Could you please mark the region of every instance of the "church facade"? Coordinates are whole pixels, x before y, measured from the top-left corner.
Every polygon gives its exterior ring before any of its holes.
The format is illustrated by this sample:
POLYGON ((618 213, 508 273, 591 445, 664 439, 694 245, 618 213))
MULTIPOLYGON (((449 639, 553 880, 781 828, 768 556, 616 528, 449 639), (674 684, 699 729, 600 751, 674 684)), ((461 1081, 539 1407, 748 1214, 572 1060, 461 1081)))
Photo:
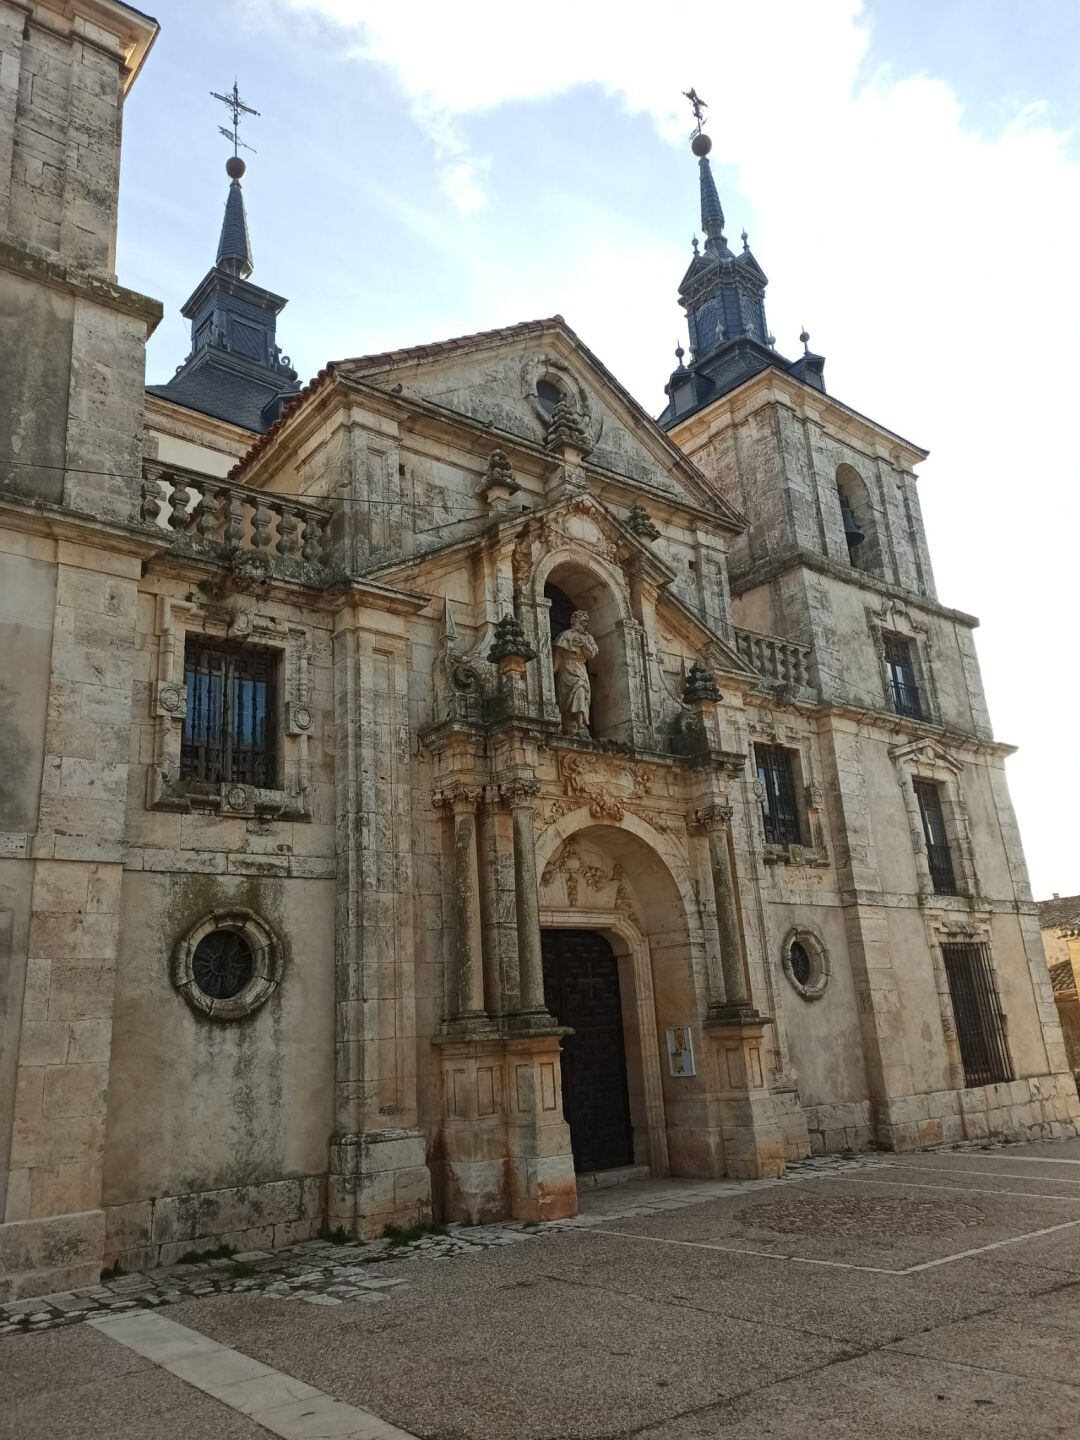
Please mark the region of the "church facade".
POLYGON ((559 316, 328 365, 303 389, 277 338, 283 298, 255 284, 239 160, 233 157, 218 256, 185 305, 193 348, 170 382, 144 387, 144 345, 161 309, 113 276, 120 109, 157 26, 119 0, 0 0, 0 306, 12 336, 0 361, 0 606, 3 779, 0 789, 0 1297, 93 1282, 104 1264, 144 1268, 209 1245, 271 1246, 339 1229, 369 1237, 391 1223, 555 1219, 575 1213, 579 1185, 626 1175, 769 1177, 811 1153, 1075 1133, 1080 1107, 1064 1050, 1005 775, 983 697, 970 617, 937 599, 913 471, 926 452, 826 393, 821 356, 781 357, 765 325, 765 274, 748 248, 731 251, 700 125, 694 136, 704 237, 679 288, 690 336, 655 422, 559 316))

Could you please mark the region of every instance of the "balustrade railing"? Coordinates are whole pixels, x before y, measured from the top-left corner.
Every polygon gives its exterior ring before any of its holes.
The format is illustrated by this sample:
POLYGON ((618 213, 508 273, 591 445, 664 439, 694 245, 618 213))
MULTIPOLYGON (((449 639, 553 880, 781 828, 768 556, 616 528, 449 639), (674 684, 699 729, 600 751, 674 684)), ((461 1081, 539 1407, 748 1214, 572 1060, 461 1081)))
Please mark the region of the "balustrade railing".
POLYGON ((756 632, 736 629, 735 634, 737 652, 764 679, 795 690, 812 689, 811 668, 812 648, 784 638, 756 632))
POLYGON ((330 514, 329 504, 287 497, 204 476, 182 468, 150 463, 144 466, 140 513, 143 522, 172 532, 177 538, 219 546, 229 553, 245 550, 284 560, 318 566, 326 565, 326 532, 330 514))

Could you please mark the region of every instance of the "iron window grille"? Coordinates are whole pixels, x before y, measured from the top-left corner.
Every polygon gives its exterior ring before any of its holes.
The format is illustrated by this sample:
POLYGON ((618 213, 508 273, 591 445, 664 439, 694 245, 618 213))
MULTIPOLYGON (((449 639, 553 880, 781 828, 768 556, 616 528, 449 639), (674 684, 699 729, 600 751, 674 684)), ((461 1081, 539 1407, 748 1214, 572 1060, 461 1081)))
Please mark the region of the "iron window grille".
POLYGON ((762 744, 754 746, 757 775, 763 790, 761 802, 765 841, 774 845, 802 844, 802 829, 797 804, 791 751, 780 746, 762 744))
POLYGON ((959 893, 944 819, 939 785, 935 782, 916 778, 912 783, 918 802, 927 851, 930 874, 935 893, 954 895, 959 893))
POLYGON ((1013 1075, 1005 1034, 1005 1021, 994 982, 988 945, 979 943, 949 943, 940 945, 955 1018, 957 1036, 967 1087, 1010 1081, 1013 1075))
POLYGON ((913 662, 911 642, 901 637, 884 636, 884 651, 890 686, 892 707, 897 714, 911 718, 920 719, 925 718, 913 662))
POLYGON ((278 653, 271 648, 245 645, 201 635, 188 635, 185 644, 185 682, 188 704, 182 732, 180 779, 216 784, 237 783, 272 789, 277 785, 277 679, 278 653))

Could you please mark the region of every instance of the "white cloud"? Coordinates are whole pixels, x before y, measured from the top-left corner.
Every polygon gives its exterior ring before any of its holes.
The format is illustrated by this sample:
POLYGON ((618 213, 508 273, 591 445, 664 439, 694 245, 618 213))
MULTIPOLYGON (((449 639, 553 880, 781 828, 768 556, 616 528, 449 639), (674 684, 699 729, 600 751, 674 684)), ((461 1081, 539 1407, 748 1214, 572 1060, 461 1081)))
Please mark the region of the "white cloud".
MULTIPOLYGON (((1070 434, 1080 299, 1075 280, 1075 237, 1080 231, 1080 171, 1039 105, 1028 105, 1000 133, 981 133, 940 78, 867 71, 868 24, 858 0, 764 0, 699 6, 669 19, 649 0, 550 1, 540 8, 474 0, 455 6, 423 0, 395 7, 367 0, 278 0, 344 25, 357 55, 392 72, 435 148, 445 187, 465 213, 498 198, 499 171, 470 149, 466 133, 484 134, 486 112, 512 102, 547 99, 578 86, 596 86, 629 112, 649 115, 660 135, 681 146, 690 127, 680 92, 692 82, 708 99, 714 161, 733 167, 756 213, 755 253, 773 278, 769 294, 770 324, 788 354, 803 321, 829 360, 826 379, 839 397, 934 450, 921 485, 942 600, 983 615, 980 648, 997 731, 1023 748, 1009 770, 1038 890, 1080 891, 1080 856, 1072 835, 1080 805, 1075 723, 1080 687, 1071 659, 1076 615, 1073 540, 1080 526, 1080 479, 1070 434)), ((671 217, 642 212, 637 230, 612 232, 574 196, 575 243, 553 276, 522 263, 489 269, 484 324, 560 309, 636 394, 656 398, 673 340, 671 295, 684 258, 671 251, 671 217), (626 294, 642 297, 628 316, 626 294)))

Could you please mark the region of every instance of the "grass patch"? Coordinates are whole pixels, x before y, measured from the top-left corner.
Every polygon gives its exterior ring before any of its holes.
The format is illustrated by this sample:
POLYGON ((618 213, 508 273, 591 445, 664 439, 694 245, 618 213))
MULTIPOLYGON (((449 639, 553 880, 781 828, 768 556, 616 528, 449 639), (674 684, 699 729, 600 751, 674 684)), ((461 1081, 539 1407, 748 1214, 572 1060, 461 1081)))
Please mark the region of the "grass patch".
POLYGON ((387 1240, 391 1246, 397 1247, 407 1245, 427 1236, 436 1235, 445 1235, 448 1229, 445 1225, 428 1222, 420 1222, 415 1224, 407 1226, 387 1225, 383 1232, 383 1238, 387 1240))
POLYGON ((256 1269, 253 1263, 245 1261, 234 1261, 230 1268, 230 1273, 232 1278, 237 1279, 249 1277, 256 1274, 256 1269))
POLYGON ((104 1267, 100 1272, 100 1281, 103 1283, 121 1277, 126 1273, 121 1263, 118 1260, 115 1265, 111 1267, 104 1267))
POLYGON ((189 1251, 183 1254, 176 1263, 180 1264, 196 1264, 219 1259, 229 1259, 235 1252, 235 1247, 228 1244, 223 1244, 215 1248, 202 1251, 189 1251))

